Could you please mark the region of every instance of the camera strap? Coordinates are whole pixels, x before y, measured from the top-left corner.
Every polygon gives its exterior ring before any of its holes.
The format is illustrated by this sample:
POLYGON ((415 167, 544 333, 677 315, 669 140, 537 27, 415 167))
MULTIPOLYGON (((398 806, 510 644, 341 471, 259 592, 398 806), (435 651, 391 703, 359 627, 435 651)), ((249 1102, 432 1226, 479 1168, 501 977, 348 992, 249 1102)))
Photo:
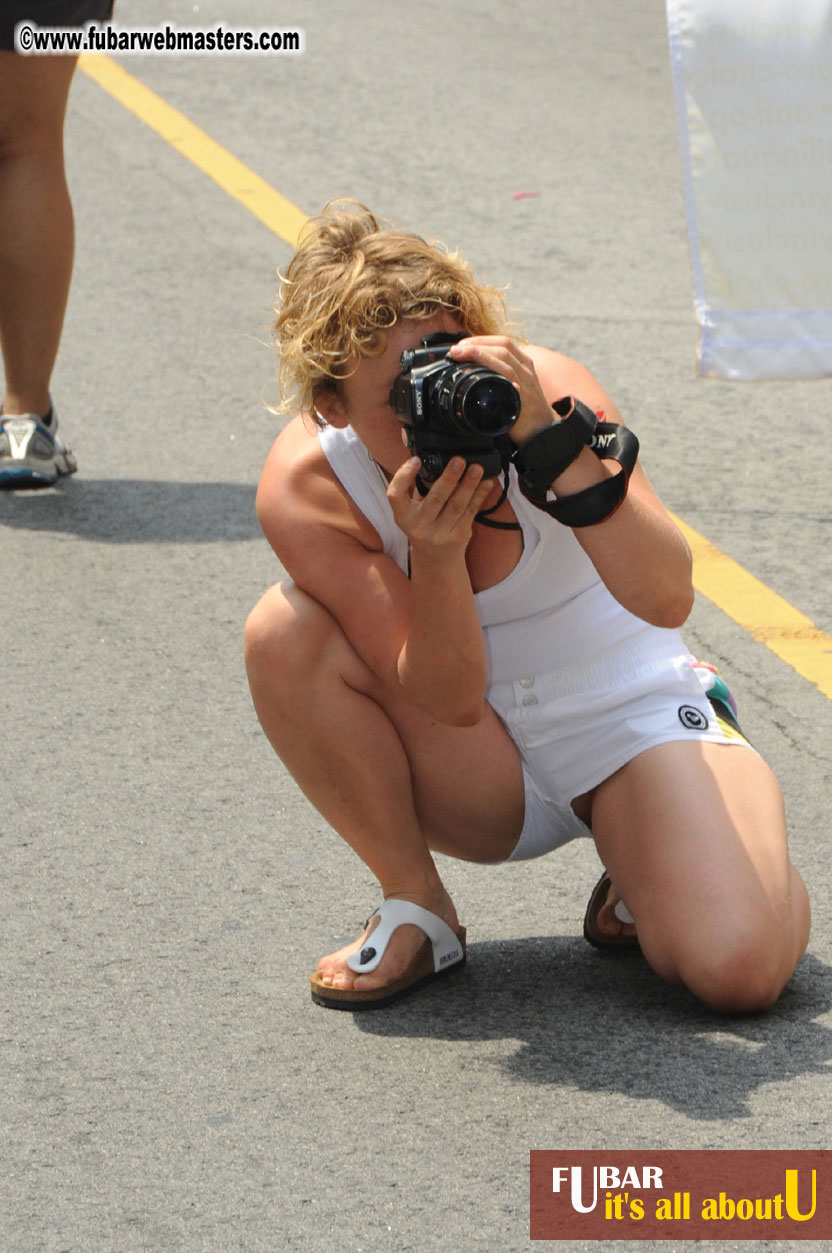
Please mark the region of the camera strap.
MULTIPOLYGON (((639 442, 633 431, 623 425, 596 420, 593 431, 587 444, 600 460, 615 460, 621 467, 619 473, 570 496, 551 501, 540 495, 538 485, 535 494, 528 490, 530 484, 522 473, 518 474, 519 485, 524 496, 534 505, 548 514, 563 525, 573 528, 595 525, 613 515, 626 496, 630 477, 638 458, 639 442)), ((489 516, 500 508, 508 496, 512 456, 504 450, 501 454, 503 485, 499 498, 489 509, 478 512, 473 520, 481 525, 502 530, 523 530, 518 521, 499 521, 489 516)), ((416 486, 422 495, 427 494, 429 487, 417 477, 416 486)))
MULTIPOLYGON (((639 442, 634 433, 621 424, 599 421, 581 402, 575 402, 570 418, 579 413, 582 421, 590 417, 576 451, 571 447, 564 449, 563 459, 546 466, 545 438, 567 439, 566 423, 562 421, 534 438, 529 444, 538 444, 536 464, 528 465, 532 460, 529 445, 517 450, 515 455, 521 491, 530 502, 562 524, 571 528, 594 525, 613 515, 627 494, 629 479, 637 461, 639 442), (572 495, 551 501, 547 499, 548 486, 576 458, 581 446, 589 446, 599 459, 615 460, 621 467, 619 473, 572 495)), ((569 432, 573 441, 577 432, 569 432)))
POLYGON ((546 501, 540 506, 561 524, 573 528, 595 525, 611 517, 626 497, 630 476, 635 466, 639 448, 639 441, 632 431, 620 424, 598 422, 589 446, 598 458, 615 460, 622 468, 613 478, 604 480, 572 495, 553 501, 546 501))
POLYGON ((488 509, 479 511, 475 516, 474 521, 482 525, 496 529, 511 530, 521 530, 520 522, 499 521, 488 516, 495 512, 503 504, 507 497, 509 488, 510 462, 509 456, 504 454, 502 460, 503 486, 502 491, 496 503, 488 509))

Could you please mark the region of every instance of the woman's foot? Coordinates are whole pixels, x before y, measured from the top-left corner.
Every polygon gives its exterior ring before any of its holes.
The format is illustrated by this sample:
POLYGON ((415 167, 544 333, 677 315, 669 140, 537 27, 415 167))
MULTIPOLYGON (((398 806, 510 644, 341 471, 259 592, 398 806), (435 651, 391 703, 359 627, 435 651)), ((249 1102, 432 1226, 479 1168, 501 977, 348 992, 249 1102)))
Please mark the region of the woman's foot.
MULTIPOLYGON (((323 957, 318 963, 317 972, 324 987, 345 990, 368 991, 386 987, 404 976, 428 940, 420 927, 405 924, 397 927, 391 936, 385 952, 377 968, 370 973, 362 974, 353 971, 347 964, 347 958, 372 944, 370 938, 380 921, 378 914, 374 914, 360 937, 354 942, 323 957)), ((436 915, 456 933, 459 929, 459 922, 451 897, 443 890, 434 898, 417 898, 398 893, 396 899, 409 900, 436 915)))
POLYGON ((630 914, 608 875, 604 872, 595 887, 589 901, 584 922, 584 937, 596 947, 638 948, 637 930, 630 914))

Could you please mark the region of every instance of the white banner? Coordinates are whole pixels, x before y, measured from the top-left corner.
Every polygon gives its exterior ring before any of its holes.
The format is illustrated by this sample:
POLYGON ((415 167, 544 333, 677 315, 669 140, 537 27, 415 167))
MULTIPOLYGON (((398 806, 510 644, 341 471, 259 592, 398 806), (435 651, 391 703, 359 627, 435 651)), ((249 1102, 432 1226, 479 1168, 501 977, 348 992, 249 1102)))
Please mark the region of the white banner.
POLYGON ((832 376, 832 0, 667 0, 670 48, 678 114, 696 313, 701 328, 698 373, 725 379, 799 379, 832 376))

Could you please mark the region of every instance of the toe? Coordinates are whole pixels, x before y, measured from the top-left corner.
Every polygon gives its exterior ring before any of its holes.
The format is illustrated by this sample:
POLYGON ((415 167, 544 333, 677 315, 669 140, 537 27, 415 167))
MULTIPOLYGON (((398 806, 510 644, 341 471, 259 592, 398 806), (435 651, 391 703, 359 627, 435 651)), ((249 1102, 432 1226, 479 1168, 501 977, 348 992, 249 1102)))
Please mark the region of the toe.
POLYGON ((634 923, 622 921, 616 913, 616 907, 622 899, 611 883, 606 900, 597 915, 598 928, 604 934, 610 936, 622 935, 627 936, 636 936, 636 927, 634 923))

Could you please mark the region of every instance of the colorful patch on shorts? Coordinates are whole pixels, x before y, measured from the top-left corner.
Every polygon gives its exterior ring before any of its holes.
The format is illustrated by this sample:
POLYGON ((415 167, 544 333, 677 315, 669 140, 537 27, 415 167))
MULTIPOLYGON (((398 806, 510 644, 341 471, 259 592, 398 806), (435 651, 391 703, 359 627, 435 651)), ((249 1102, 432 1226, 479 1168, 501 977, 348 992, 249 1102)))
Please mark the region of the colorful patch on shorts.
POLYGON ((717 713, 716 720, 722 731, 725 739, 745 743, 750 745, 750 742, 741 730, 738 725, 717 713))

